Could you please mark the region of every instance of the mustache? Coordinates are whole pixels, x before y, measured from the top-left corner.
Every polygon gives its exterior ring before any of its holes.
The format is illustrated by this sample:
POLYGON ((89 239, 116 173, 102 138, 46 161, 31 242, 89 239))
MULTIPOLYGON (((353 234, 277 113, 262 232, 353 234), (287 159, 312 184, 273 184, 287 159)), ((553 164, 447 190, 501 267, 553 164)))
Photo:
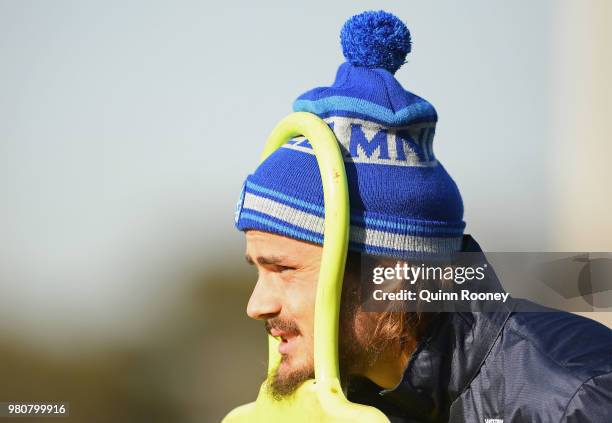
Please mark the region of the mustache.
POLYGON ((266 332, 271 335, 271 331, 273 328, 281 331, 286 332, 297 335, 301 334, 299 328, 295 322, 276 317, 271 319, 266 320, 265 325, 266 332))

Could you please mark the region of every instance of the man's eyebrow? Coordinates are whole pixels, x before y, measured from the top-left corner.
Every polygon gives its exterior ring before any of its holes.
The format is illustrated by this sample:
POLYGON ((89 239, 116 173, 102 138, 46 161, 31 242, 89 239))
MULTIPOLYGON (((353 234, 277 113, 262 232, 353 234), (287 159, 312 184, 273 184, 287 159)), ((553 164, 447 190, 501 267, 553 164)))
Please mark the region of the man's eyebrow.
MULTIPOLYGON (((286 257, 278 256, 261 256, 256 258, 257 263, 261 265, 272 265, 281 263, 285 261, 286 261, 286 257)), ((245 258, 247 262, 248 263, 252 265, 256 263, 255 262, 251 256, 247 254, 246 253, 245 258)))

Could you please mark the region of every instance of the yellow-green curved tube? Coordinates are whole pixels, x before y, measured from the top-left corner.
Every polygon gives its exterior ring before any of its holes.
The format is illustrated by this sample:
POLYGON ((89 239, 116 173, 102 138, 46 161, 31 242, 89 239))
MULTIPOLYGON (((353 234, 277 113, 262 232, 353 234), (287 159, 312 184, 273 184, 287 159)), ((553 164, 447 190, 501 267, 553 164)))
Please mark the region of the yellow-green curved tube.
MULTIPOLYGON (((234 409, 224 418, 223 423, 272 423, 277 422, 308 423, 312 422, 343 423, 386 423, 390 422, 383 413, 375 408, 349 402, 343 394, 340 383, 338 357, 339 307, 348 244, 349 226, 349 205, 348 188, 343 158, 335 135, 324 121, 314 114, 303 112, 296 112, 283 119, 274 129, 268 140, 262 155, 262 161, 292 138, 302 135, 308 139, 313 148, 320 172, 324 195, 325 216, 323 249, 315 302, 314 353, 315 380, 307 380, 288 398, 277 402, 267 391, 267 381, 262 384, 256 401, 234 409)), ((278 340, 269 336, 269 352, 268 375, 272 375, 279 363, 278 340)))
MULTIPOLYGON (((314 354, 315 376, 318 381, 339 378, 338 361, 338 348, 337 344, 339 323, 338 318, 342 285, 348 242, 349 218, 349 201, 346 175, 342 155, 336 137, 327 124, 314 114, 303 112, 295 112, 284 119, 273 129, 262 154, 262 161, 292 138, 303 135, 310 141, 318 163, 323 187, 325 212, 324 229, 324 242, 316 296, 314 331, 314 354)), ((269 361, 269 370, 273 370, 270 366, 276 364, 269 361)), ((278 361, 278 356, 272 358, 278 361)))

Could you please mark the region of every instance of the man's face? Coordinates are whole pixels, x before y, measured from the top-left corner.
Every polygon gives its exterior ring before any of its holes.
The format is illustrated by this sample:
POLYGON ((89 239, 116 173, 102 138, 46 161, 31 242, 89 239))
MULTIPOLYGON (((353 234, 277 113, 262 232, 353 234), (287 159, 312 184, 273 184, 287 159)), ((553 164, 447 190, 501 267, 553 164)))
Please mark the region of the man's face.
POLYGON ((313 377, 313 338, 315 297, 322 250, 319 246, 264 232, 251 230, 246 233, 246 260, 256 266, 258 271, 258 279, 247 306, 247 313, 251 318, 265 321, 268 333, 281 339, 279 350, 282 358, 272 384, 272 389, 280 396, 290 392, 302 381, 313 377))
MULTIPOLYGON (((268 333, 281 339, 279 350, 281 354, 281 362, 270 384, 272 394, 278 398, 290 394, 304 381, 314 377, 313 352, 314 313, 316 293, 322 249, 320 246, 260 231, 251 230, 246 233, 246 260, 258 268, 258 279, 247 307, 247 313, 251 318, 265 321, 268 333)), ((372 313, 357 312, 355 296, 344 289, 340 326, 340 364, 342 373, 354 373, 369 361, 366 353, 368 340, 366 334, 372 333, 372 313)))

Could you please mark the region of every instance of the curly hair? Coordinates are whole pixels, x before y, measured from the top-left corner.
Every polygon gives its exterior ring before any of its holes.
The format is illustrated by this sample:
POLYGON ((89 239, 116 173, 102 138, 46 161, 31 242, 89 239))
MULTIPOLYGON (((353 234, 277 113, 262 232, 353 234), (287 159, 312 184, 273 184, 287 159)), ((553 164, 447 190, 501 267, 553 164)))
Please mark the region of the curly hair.
POLYGON ((361 301, 363 292, 367 289, 361 280, 362 262, 364 258, 378 266, 394 266, 400 260, 371 256, 353 252, 349 252, 345 268, 345 275, 342 293, 342 303, 341 320, 349 320, 356 312, 364 312, 368 313, 374 322, 373 327, 375 328, 368 337, 369 341, 367 348, 373 352, 379 352, 389 348, 397 348, 398 353, 404 351, 412 351, 423 338, 435 313, 415 311, 399 311, 387 309, 379 312, 367 312, 364 309, 361 301))

